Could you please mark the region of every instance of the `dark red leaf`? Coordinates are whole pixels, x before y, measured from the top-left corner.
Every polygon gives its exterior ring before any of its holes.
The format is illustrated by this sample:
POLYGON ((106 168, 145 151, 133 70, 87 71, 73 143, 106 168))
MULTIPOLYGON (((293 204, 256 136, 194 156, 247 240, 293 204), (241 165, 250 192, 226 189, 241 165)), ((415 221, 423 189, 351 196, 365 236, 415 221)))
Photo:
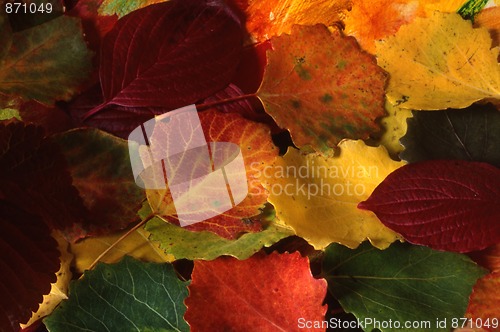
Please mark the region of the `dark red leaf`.
POLYGON ((50 227, 65 230, 68 237, 74 240, 82 236, 80 227, 86 218, 86 210, 76 188, 72 184, 72 180, 67 170, 66 162, 57 145, 44 138, 43 129, 40 127, 17 122, 6 125, 0 124, 0 197, 42 217, 50 227))
POLYGON ((19 323, 26 323, 31 316, 31 312, 36 310, 43 299, 43 295, 48 294, 51 288, 50 284, 56 280, 56 273, 59 268, 59 253, 57 249, 57 243, 50 235, 50 231, 41 218, 22 209, 6 201, 0 200, 0 227, 2 231, 0 237, 0 250, 2 254, 0 258, 0 294, 0 330, 4 332, 19 331, 19 323))
POLYGON ((104 107, 111 104, 129 107, 160 107, 167 111, 196 102, 224 88, 229 82, 237 66, 242 45, 242 32, 241 27, 227 7, 220 2, 199 0, 174 0, 163 3, 156 4, 135 11, 123 17, 104 38, 101 51, 100 76, 104 103, 87 113, 85 119, 102 113, 104 107))
POLYGON ((425 245, 435 249, 459 252, 468 252, 482 249, 500 241, 500 175, 500 170, 486 163, 461 161, 441 160, 443 161, 430 161, 407 165, 398 169, 389 175, 374 191, 369 199, 359 204, 359 208, 373 211, 386 226, 399 233, 411 243, 425 245))

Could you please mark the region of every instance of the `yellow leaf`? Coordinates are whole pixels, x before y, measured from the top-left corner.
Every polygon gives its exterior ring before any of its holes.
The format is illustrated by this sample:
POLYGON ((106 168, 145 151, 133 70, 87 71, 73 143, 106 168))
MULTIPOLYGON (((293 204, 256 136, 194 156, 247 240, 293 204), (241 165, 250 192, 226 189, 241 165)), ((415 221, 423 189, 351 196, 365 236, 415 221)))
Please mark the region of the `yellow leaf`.
POLYGON ((468 0, 421 0, 420 3, 421 9, 424 13, 420 14, 420 16, 432 16, 435 11, 439 11, 445 13, 452 13, 457 12, 460 7, 468 0))
POLYGON ((43 301, 36 312, 32 313, 32 316, 26 324, 20 324, 23 329, 31 325, 40 319, 51 314, 57 305, 63 300, 67 299, 69 284, 72 278, 72 274, 70 270, 70 266, 74 256, 68 251, 68 243, 62 234, 54 231, 52 235, 58 243, 58 248, 61 254, 60 259, 61 266, 59 270, 56 274, 57 278, 56 282, 51 284, 51 290, 49 294, 43 296, 43 301))
MULTIPOLYGON (((119 243, 106 255, 99 261, 106 263, 114 263, 120 260, 123 256, 128 255, 141 260, 160 263, 173 261, 175 258, 171 255, 166 254, 154 244, 148 241, 149 233, 140 227, 139 229, 129 235, 119 243)), ((75 257, 74 263, 75 269, 78 273, 83 273, 92 264, 95 259, 127 231, 123 231, 116 234, 87 238, 75 244, 71 244, 70 250, 75 257)))
POLYGON ((464 108, 481 99, 492 98, 496 99, 500 98, 500 67, 497 61, 498 49, 490 49, 492 41, 486 29, 473 29, 471 23, 462 19, 458 14, 448 14, 436 12, 429 18, 418 18, 408 25, 401 27, 396 35, 385 40, 377 43, 377 56, 379 65, 391 74, 387 91, 387 97, 390 102, 405 108, 424 110, 434 110, 450 108, 464 108))
POLYGON ((372 212, 358 209, 356 204, 367 199, 378 184, 390 173, 405 163, 391 160, 384 147, 367 147, 362 140, 344 140, 339 145, 341 153, 339 157, 325 157, 317 153, 305 154, 291 147, 284 156, 277 159, 273 165, 265 169, 261 175, 265 187, 269 192, 269 202, 274 204, 278 218, 293 228, 297 235, 305 239, 317 249, 323 249, 334 241, 355 249, 364 239, 369 239, 374 246, 383 249, 401 237, 384 226, 372 212))
POLYGON ((384 130, 382 136, 378 139, 377 143, 384 146, 392 156, 396 156, 405 149, 399 141, 406 133, 407 129, 407 119, 412 117, 411 110, 401 108, 392 105, 387 101, 385 106, 388 114, 386 117, 381 118, 380 122, 384 130))

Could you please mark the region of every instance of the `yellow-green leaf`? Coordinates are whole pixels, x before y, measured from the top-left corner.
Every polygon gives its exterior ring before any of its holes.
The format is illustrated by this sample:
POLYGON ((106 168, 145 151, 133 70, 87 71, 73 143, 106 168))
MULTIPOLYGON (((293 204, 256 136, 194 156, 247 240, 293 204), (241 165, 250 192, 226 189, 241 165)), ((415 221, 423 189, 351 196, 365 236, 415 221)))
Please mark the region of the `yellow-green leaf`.
POLYGON ((488 31, 482 28, 473 29, 471 22, 463 20, 458 14, 434 12, 429 18, 419 18, 408 25, 401 27, 396 35, 385 40, 377 43, 377 55, 379 64, 391 75, 387 89, 387 97, 390 102, 405 108, 423 110, 434 110, 450 108, 464 108, 476 101, 488 98, 500 99, 500 67, 497 61, 498 49, 490 49, 492 41, 488 31))
POLYGON ((269 191, 269 200, 275 207, 278 218, 293 228, 297 235, 305 239, 317 249, 323 249, 334 241, 352 248, 356 247, 367 238, 378 248, 385 248, 401 237, 384 226, 373 213, 358 209, 356 204, 368 198, 377 185, 390 173, 405 163, 393 161, 383 147, 368 147, 360 140, 344 140, 339 145, 341 151, 338 157, 325 157, 317 153, 307 154, 292 148, 282 157, 278 158, 273 165, 265 169, 261 174, 265 188, 269 191))

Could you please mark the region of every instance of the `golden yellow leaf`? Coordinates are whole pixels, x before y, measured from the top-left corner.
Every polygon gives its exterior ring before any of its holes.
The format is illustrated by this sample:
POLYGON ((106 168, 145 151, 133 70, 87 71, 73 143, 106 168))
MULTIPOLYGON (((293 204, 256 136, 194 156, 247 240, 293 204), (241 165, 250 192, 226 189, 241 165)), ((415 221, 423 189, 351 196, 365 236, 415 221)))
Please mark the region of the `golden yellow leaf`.
POLYGON ((435 12, 430 18, 418 18, 408 25, 402 26, 396 35, 385 40, 377 43, 377 56, 379 65, 391 74, 387 91, 387 97, 390 102, 405 108, 423 110, 436 110, 450 108, 464 108, 479 100, 489 98, 500 99, 500 67, 497 61, 498 49, 491 49, 491 39, 486 29, 473 29, 471 23, 462 19, 458 14, 454 14, 435 12))
POLYGON ((418 15, 423 17, 428 16, 432 16, 435 11, 439 11, 445 13, 453 13, 457 12, 460 7, 468 0, 419 0, 420 8, 421 13, 418 15))
POLYGON ((248 0, 248 7, 244 10, 247 16, 246 25, 248 31, 254 41, 263 41, 269 39, 274 36, 279 36, 285 33, 290 34, 292 26, 296 24, 303 25, 309 25, 322 24, 329 26, 343 18, 344 13, 351 7, 351 0, 248 0))
POLYGON ((381 118, 380 122, 384 130, 382 136, 377 141, 377 143, 384 146, 392 156, 396 156, 405 149, 399 141, 406 133, 407 129, 407 119, 412 117, 411 110, 400 108, 391 104, 387 101, 385 106, 388 114, 386 117, 381 118))
POLYGON ((367 199, 378 184, 390 173, 405 163, 391 160, 384 147, 367 147, 362 140, 344 140, 339 145, 341 153, 339 157, 325 157, 317 153, 305 154, 291 147, 284 156, 277 159, 273 165, 268 167, 260 174, 265 187, 269 192, 269 202, 274 204, 278 218, 293 228, 298 236, 302 237, 317 249, 323 249, 334 241, 355 249, 364 239, 369 239, 374 246, 383 249, 401 237, 384 226, 372 212, 358 209, 356 204, 367 199))
POLYGON ((69 284, 72 278, 72 274, 70 270, 70 266, 74 256, 68 251, 68 243, 62 234, 56 231, 53 231, 52 235, 58 243, 58 248, 61 254, 60 259, 60 269, 56 274, 57 278, 56 282, 51 284, 51 290, 49 294, 43 296, 43 301, 36 312, 32 313, 30 320, 25 324, 20 324, 23 329, 31 325, 40 319, 51 314, 57 305, 63 300, 67 299, 69 284))
MULTIPOLYGON (((148 241, 149 233, 140 227, 139 229, 129 235, 115 246, 109 253, 100 260, 100 262, 109 263, 114 263, 119 261, 123 256, 128 255, 141 260, 160 263, 173 261, 175 258, 171 255, 166 254, 154 244, 148 241)), ((74 262, 75 269, 78 273, 82 273, 93 263, 95 259, 127 231, 122 232, 110 235, 87 238, 75 244, 71 244, 70 250, 75 257, 74 262)))

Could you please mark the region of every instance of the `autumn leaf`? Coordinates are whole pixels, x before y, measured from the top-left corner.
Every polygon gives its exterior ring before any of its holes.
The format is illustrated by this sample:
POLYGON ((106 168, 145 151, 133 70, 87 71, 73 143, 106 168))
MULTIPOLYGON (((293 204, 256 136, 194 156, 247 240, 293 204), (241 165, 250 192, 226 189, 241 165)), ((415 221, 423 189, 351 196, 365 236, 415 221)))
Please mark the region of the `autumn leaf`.
POLYGON ((72 275, 70 267, 73 257, 73 256, 68 250, 68 243, 60 232, 55 231, 50 235, 57 241, 60 254, 60 267, 56 274, 56 282, 52 283, 50 293, 43 295, 43 301, 35 312, 33 312, 29 321, 25 324, 21 324, 22 329, 33 325, 42 318, 50 315, 61 301, 67 299, 68 290, 72 275))
POLYGON ((82 36, 80 23, 78 19, 62 16, 32 28, 14 33, 11 38, 15 41, 4 55, 0 65, 0 92, 5 94, 14 95, 35 99, 46 104, 53 104, 55 100, 63 99, 65 100, 72 96, 88 78, 91 68, 91 55, 86 46, 82 36))
POLYGON ((99 264, 94 270, 86 272, 82 279, 73 282, 70 286, 69 299, 61 303, 52 315, 43 320, 50 332, 64 332, 76 329, 98 331, 189 331, 189 327, 183 319, 185 308, 183 301, 187 294, 186 283, 178 279, 172 266, 168 264, 144 263, 129 257, 125 257, 118 264, 99 264))
MULTIPOLYGON (((228 142, 236 144, 240 147, 243 160, 245 166, 248 189, 248 195, 237 205, 222 214, 185 227, 194 231, 209 231, 228 239, 234 239, 243 232, 255 232, 261 229, 260 223, 246 222, 242 219, 258 215, 267 200, 267 193, 262 186, 257 175, 268 165, 272 163, 278 152, 271 139, 268 127, 264 125, 247 120, 235 113, 221 113, 212 109, 199 113, 202 128, 208 142, 228 142)), ((174 202, 168 189, 147 189, 148 200, 154 212, 161 217, 174 223, 178 223, 174 202)), ((174 137, 178 139, 175 133, 171 130, 167 132, 157 126, 158 131, 154 133, 150 140, 152 145, 157 141, 160 148, 167 151, 165 155, 169 155, 168 150, 173 147, 174 137)), ((204 193, 203 184, 198 185, 189 190, 189 195, 193 195, 197 190, 201 190, 200 195, 204 193)), ((178 137, 185 135, 189 136, 189 133, 179 133, 178 137)), ((189 160, 191 165, 195 160, 189 160)))
POLYGON ((500 230, 498 206, 500 197, 500 169, 485 163, 441 160, 442 161, 430 161, 414 164, 409 164, 393 172, 374 190, 369 199, 357 205, 362 209, 373 211, 384 225, 401 234, 408 242, 428 246, 435 249, 459 252, 467 252, 483 249, 500 241, 500 230))
POLYGON ((1 40, 0 49, 0 60, 2 60, 8 52, 11 47, 12 43, 12 30, 10 25, 9 18, 4 11, 0 11, 0 42, 1 40))
MULTIPOLYGON (((240 27, 223 4, 208 4, 202 0, 174 0, 153 5, 134 11, 120 19, 110 32, 106 35, 102 43, 100 62, 100 78, 104 102, 84 115, 84 120, 100 113, 101 121, 109 121, 103 109, 110 104, 135 108, 160 107, 167 111, 191 104, 216 92, 228 84, 236 68, 242 45, 242 32, 240 27)), ((147 109, 142 111, 151 115, 147 109)))
POLYGON ((368 147, 361 141, 345 140, 339 144, 341 152, 339 157, 327 158, 318 154, 305 154, 291 147, 283 157, 278 158, 272 166, 265 168, 261 174, 265 188, 269 191, 269 202, 275 206, 277 217, 295 230, 296 234, 302 237, 319 250, 323 249, 333 242, 337 242, 352 248, 356 247, 367 238, 378 248, 386 248, 400 236, 382 225, 374 214, 360 210, 356 207, 358 203, 366 199, 380 182, 390 173, 405 163, 392 161, 384 147, 368 147))
POLYGON ((40 127, 17 122, 6 125, 0 124, 0 197, 17 205, 31 212, 40 215, 47 224, 53 228, 63 230, 68 238, 75 240, 81 236, 80 226, 86 222, 87 212, 76 188, 72 186, 72 180, 67 168, 66 162, 57 145, 49 140, 43 137, 43 131, 40 127))
POLYGON ((413 118, 408 120, 408 131, 400 142, 406 147, 399 157, 411 163, 427 160, 438 159, 454 159, 487 162, 500 168, 500 156, 497 151, 500 144, 500 112, 490 104, 486 105, 473 105, 463 110, 452 109, 438 112, 413 112, 413 118))
POLYGON ((469 295, 476 280, 486 273, 465 255, 436 251, 426 247, 397 243, 392 244, 388 249, 381 251, 365 243, 354 251, 334 243, 326 249, 323 262, 322 275, 327 279, 330 291, 339 301, 345 310, 352 313, 362 322, 372 319, 364 327, 365 332, 377 328, 373 324, 374 320, 381 322, 393 322, 390 327, 380 329, 385 332, 406 330, 449 331, 451 327, 451 319, 462 317, 466 309, 469 295), (429 321, 430 326, 419 325, 419 329, 411 329, 404 323, 429 321), (446 319, 446 326, 436 326, 436 319, 446 319))
MULTIPOLYGON (((248 221, 258 223, 267 223, 263 227, 262 231, 255 233, 246 233, 233 240, 229 240, 207 231, 200 231, 194 232, 182 227, 177 226, 166 222, 159 218, 153 218, 145 225, 145 230, 151 234, 149 238, 154 243, 159 243, 160 248, 168 255, 172 255, 175 259, 204 260, 212 260, 221 256, 231 256, 242 260, 248 258, 264 247, 268 247, 286 237, 293 235, 293 231, 275 219, 274 212, 271 208, 267 207, 262 213, 255 217, 253 217, 248 221)), ((139 212, 143 218, 150 214, 150 209, 148 205, 139 212)))
POLYGON ((383 129, 382 135, 378 138, 374 140, 378 145, 383 145, 393 157, 397 157, 405 148, 401 143, 400 140, 407 132, 407 120, 413 116, 411 110, 404 109, 393 105, 386 101, 386 108, 388 115, 380 119, 380 122, 383 129))
POLYGON ((0 302, 0 330, 7 332, 19 332, 19 323, 26 323, 30 319, 32 311, 36 311, 42 300, 43 295, 49 293, 51 288, 50 284, 56 280, 56 273, 59 268, 59 253, 57 249, 57 243, 50 235, 50 231, 40 217, 6 201, 0 199, 0 228, 2 232, 0 239, 0 247, 2 251, 0 262, 2 269, 0 280, 0 288, 2 295, 0 302))
POLYGON ((36 27, 47 22, 63 15, 65 10, 63 0, 16 0, 13 6, 14 10, 8 15, 10 23, 14 31, 16 32, 36 27), (15 10, 17 6, 15 3, 19 3, 21 5, 17 11, 15 10), (35 8, 31 3, 36 4, 37 11, 32 10, 35 8), (27 9, 25 12, 24 8, 25 3, 27 9), (50 5, 51 11, 48 10, 50 5))
POLYGON ((59 145, 66 160, 73 180, 73 184, 77 189, 88 211, 88 223, 82 225, 85 231, 90 235, 104 234, 124 228, 129 224, 137 219, 136 214, 146 197, 143 189, 136 185, 131 167, 127 141, 115 137, 99 130, 91 128, 80 128, 54 136, 53 141, 59 145))
POLYGON ((498 18, 500 14, 500 7, 492 7, 482 10, 475 18, 474 23, 474 27, 480 27, 487 28, 493 41, 491 46, 494 47, 500 45, 500 22, 498 18))
POLYGON ((325 0, 272 0, 268 1, 252 0, 246 1, 239 1, 245 4, 240 6, 246 15, 246 27, 252 39, 259 42, 284 34, 290 34, 292 30, 293 25, 309 25, 322 24, 329 26, 341 20, 345 13, 351 6, 351 0, 337 0, 333 1, 325 0))
POLYGON ((500 303, 500 294, 499 290, 500 284, 500 272, 493 272, 479 279, 472 292, 465 317, 472 318, 472 320, 478 327, 482 327, 488 331, 500 331, 500 326, 499 318, 500 316, 500 308, 497 303, 500 303))
POLYGON ((493 272, 500 272, 500 243, 499 243, 485 249, 481 251, 473 252, 468 254, 475 262, 493 272))
POLYGON ((385 114, 384 105, 384 89, 386 74, 376 65, 373 57, 361 51, 354 38, 342 36, 338 31, 330 32, 324 25, 294 26, 291 35, 284 35, 271 39, 273 50, 268 52, 268 64, 266 68, 263 81, 257 93, 267 111, 275 120, 280 127, 288 129, 296 146, 301 147, 309 145, 317 151, 325 153, 336 146, 342 138, 367 139, 370 133, 380 130, 374 120, 385 114))
MULTIPOLYGON (((100 258, 99 262, 111 264, 119 261, 126 255, 144 261, 158 263, 172 262, 176 259, 172 255, 164 253, 163 250, 159 249, 155 243, 148 241, 150 233, 141 228, 129 234, 115 245, 104 257, 100 258)), ((74 257, 73 266, 77 273, 82 273, 90 267, 98 257, 122 237, 129 230, 125 230, 110 234, 90 237, 77 242, 70 244, 70 250, 74 257)))
POLYGON ((459 14, 465 19, 471 20, 473 22, 476 15, 486 6, 489 1, 490 0, 467 0, 457 11, 458 15, 459 14))
POLYGON ((462 19, 458 14, 448 14, 436 12, 428 18, 417 18, 411 23, 403 27, 392 37, 377 43, 377 54, 378 64, 391 75, 387 89, 387 97, 390 102, 405 108, 423 110, 433 110, 451 108, 464 108, 476 101, 488 98, 500 99, 500 67, 497 61, 498 49, 491 49, 491 39, 486 29, 473 29, 471 23, 462 19))
POLYGON ((124 0, 103 0, 99 7, 99 15, 118 15, 118 17, 122 17, 129 13, 144 7, 157 3, 165 2, 165 0, 134 0, 132 1, 128 0, 124 1, 124 0))
POLYGON ((189 295, 185 302, 187 306, 185 317, 193 332, 198 331, 217 331, 224 330, 247 331, 299 331, 298 322, 301 318, 307 321, 319 321, 324 319, 326 307, 322 305, 326 290, 326 284, 324 280, 314 279, 309 269, 309 260, 300 256, 298 252, 290 254, 283 254, 273 253, 268 256, 257 254, 248 259, 242 261, 227 257, 222 257, 212 261, 195 261, 192 276, 192 281, 189 287, 189 295))

